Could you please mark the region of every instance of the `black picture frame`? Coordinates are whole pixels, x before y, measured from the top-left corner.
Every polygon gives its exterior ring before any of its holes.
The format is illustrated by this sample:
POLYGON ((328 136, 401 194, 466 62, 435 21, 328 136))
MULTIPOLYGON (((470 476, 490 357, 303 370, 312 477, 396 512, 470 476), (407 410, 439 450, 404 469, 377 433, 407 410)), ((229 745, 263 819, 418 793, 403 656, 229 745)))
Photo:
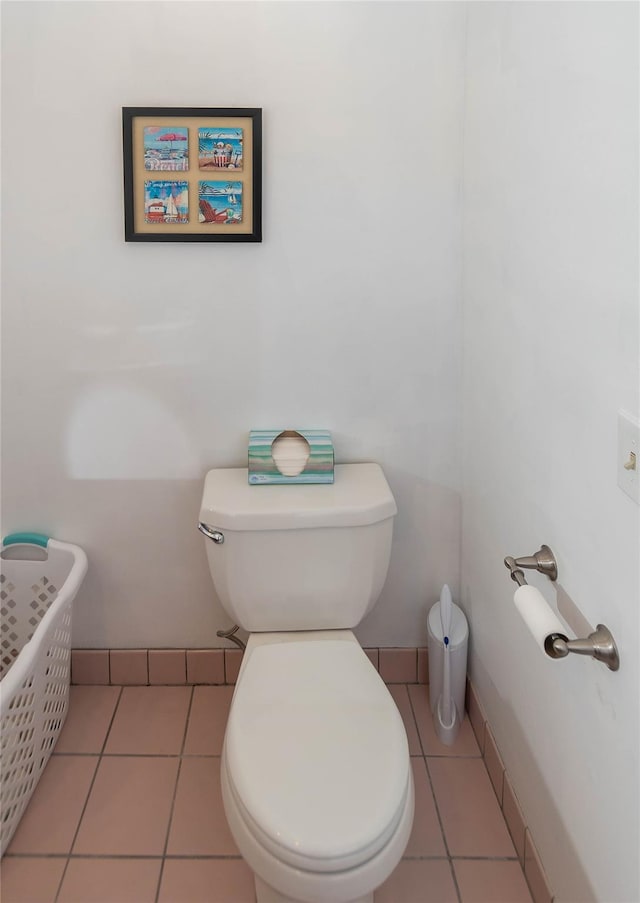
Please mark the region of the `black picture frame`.
POLYGON ((124 206, 125 242, 262 242, 262 108, 144 107, 122 107, 123 138, 124 206), (200 128, 224 128, 226 124, 230 128, 243 128, 243 136, 250 132, 250 140, 244 143, 241 171, 225 172, 227 181, 241 183, 243 220, 239 222, 202 222, 202 198, 198 182, 206 180, 206 175, 200 167, 192 165, 197 156, 199 144, 194 138, 200 128), (170 221, 164 218, 151 222, 145 209, 145 180, 149 184, 159 172, 149 173, 142 135, 146 123, 159 123, 163 130, 171 126, 173 120, 175 128, 188 129, 188 169, 183 172, 172 170, 164 172, 166 181, 178 181, 188 185, 188 220, 170 221))

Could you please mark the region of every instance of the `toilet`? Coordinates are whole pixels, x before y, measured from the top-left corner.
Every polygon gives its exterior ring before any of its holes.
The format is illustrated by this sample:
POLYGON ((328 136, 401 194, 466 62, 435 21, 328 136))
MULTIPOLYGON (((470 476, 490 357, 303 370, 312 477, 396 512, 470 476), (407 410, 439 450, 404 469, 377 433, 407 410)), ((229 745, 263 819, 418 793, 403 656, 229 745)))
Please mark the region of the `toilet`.
POLYGON ((228 824, 240 852, 254 873, 258 903, 372 903, 375 889, 383 883, 401 859, 411 831, 414 809, 414 791, 406 733, 393 698, 351 631, 376 603, 387 574, 396 505, 381 468, 376 463, 336 465, 334 484, 249 486, 246 469, 215 469, 206 474, 200 517, 212 578, 223 608, 249 635, 228 718, 221 763, 222 796, 228 824))

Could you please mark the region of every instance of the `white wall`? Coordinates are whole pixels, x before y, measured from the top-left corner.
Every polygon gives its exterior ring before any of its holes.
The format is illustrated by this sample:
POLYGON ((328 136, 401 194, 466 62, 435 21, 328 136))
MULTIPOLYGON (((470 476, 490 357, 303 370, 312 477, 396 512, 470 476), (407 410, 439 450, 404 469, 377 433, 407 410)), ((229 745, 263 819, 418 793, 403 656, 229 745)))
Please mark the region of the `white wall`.
POLYGON ((212 466, 243 466, 250 427, 326 427, 333 431, 338 461, 379 460, 387 474, 399 506, 391 570, 382 600, 358 634, 366 644, 414 645, 425 641, 425 612, 445 580, 459 587, 459 466, 460 196, 464 10, 459 4, 163 2, 2 3, 3 73, 4 331, 4 532, 32 527, 81 544, 90 556, 90 572, 76 605, 74 644, 82 647, 203 646, 220 644, 214 631, 230 622, 214 598, 201 536, 195 530, 204 473, 212 466), (124 244, 120 108, 126 106, 261 106, 264 110, 264 242, 260 245, 124 244))
MULTIPOLYGON (((484 3, 469 5, 465 125, 464 238, 463 599, 471 618, 472 674, 559 902, 637 903, 638 899, 638 638, 640 509, 616 487, 617 409, 638 413, 638 6, 634 3, 484 3), (577 655, 555 663, 541 654, 515 610, 503 556, 531 554, 545 541, 558 555, 560 581, 591 624, 607 623, 618 643, 622 664, 618 674, 577 655)), ((530 578, 553 603, 555 594, 545 577, 530 578)))

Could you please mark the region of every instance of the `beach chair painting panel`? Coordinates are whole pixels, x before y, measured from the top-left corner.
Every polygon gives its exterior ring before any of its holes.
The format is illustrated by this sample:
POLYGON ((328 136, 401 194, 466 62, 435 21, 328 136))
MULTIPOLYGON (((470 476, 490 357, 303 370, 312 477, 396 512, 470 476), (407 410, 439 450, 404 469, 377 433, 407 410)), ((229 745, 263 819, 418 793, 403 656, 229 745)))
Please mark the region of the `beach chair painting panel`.
POLYGON ((188 145, 188 129, 183 127, 146 126, 144 130, 144 166, 147 171, 185 171, 189 170, 188 145))
POLYGON ((239 182, 209 181, 199 181, 199 222, 229 225, 241 223, 243 216, 243 183, 239 182))
POLYGON ((189 222, 188 181, 160 181, 152 180, 144 182, 145 194, 145 222, 152 224, 183 224, 189 222))
POLYGON ((243 167, 243 128, 200 128, 198 137, 199 169, 230 170, 242 171, 243 167))

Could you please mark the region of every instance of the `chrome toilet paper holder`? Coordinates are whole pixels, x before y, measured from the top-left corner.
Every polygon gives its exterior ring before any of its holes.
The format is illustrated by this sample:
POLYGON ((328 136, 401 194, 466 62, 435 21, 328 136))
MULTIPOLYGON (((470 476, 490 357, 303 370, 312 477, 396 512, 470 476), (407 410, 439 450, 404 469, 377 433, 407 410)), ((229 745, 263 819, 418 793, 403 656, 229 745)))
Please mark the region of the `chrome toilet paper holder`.
MULTIPOLYGON (((609 629, 604 624, 598 624, 596 629, 585 638, 570 640, 563 634, 550 634, 544 645, 546 654, 553 659, 563 658, 572 653, 589 656, 603 663, 612 671, 619 671, 620 659, 615 641, 609 629)), ((555 582, 558 576, 557 561, 549 546, 543 545, 534 555, 517 558, 510 556, 505 557, 504 564, 509 569, 511 578, 520 586, 528 585, 522 569, 534 569, 548 576, 551 581, 555 582)))
POLYGON ((511 577, 519 586, 528 585, 521 568, 534 569, 548 576, 551 581, 556 581, 558 572, 556 559, 552 551, 549 546, 543 544, 538 552, 531 556, 527 556, 515 558, 508 556, 504 559, 505 566, 508 567, 511 573, 511 577))
POLYGON ((556 659, 566 657, 570 652, 591 657, 607 665, 610 670, 615 671, 619 670, 620 664, 619 654, 613 637, 609 629, 604 624, 598 624, 596 630, 583 639, 569 640, 561 635, 550 635, 545 643, 545 650, 550 657, 556 659))

